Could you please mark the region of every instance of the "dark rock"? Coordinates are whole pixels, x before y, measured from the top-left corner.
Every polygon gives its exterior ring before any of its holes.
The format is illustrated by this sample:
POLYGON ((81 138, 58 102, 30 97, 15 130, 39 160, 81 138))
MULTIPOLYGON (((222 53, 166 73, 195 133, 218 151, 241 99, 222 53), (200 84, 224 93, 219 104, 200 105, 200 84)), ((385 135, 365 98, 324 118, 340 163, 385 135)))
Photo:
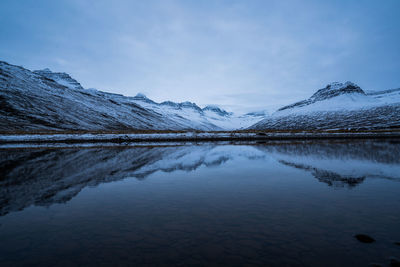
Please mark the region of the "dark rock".
POLYGON ((394 242, 394 244, 400 246, 400 242, 394 242))
POLYGON ((232 114, 226 111, 225 110, 213 105, 209 105, 207 106, 201 110, 206 111, 208 110, 218 114, 221 116, 228 116, 232 114))
POLYGON ((390 266, 393 267, 400 267, 400 260, 396 258, 392 257, 391 259, 390 257, 390 266))
POLYGON ((367 235, 362 234, 358 234, 354 236, 357 240, 363 243, 372 243, 376 241, 371 237, 367 235))
POLYGON ((329 84, 324 88, 323 89, 319 89, 316 93, 311 96, 311 100, 315 101, 319 101, 327 99, 344 94, 365 94, 363 90, 360 87, 353 83, 349 82, 343 83, 345 84, 334 82, 336 83, 329 84))

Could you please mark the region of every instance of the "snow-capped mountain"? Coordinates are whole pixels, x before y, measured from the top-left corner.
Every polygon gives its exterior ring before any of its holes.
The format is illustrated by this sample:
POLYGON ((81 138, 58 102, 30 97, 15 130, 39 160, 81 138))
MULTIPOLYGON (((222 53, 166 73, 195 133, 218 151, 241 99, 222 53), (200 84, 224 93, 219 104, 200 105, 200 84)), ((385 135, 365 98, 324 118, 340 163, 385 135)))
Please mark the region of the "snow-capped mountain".
POLYGON ((207 120, 202 111, 202 109, 195 104, 190 102, 175 103, 175 102, 168 101, 160 103, 157 103, 140 93, 131 99, 134 103, 163 116, 171 119, 182 125, 187 125, 189 128, 203 130, 221 130, 223 129, 213 124, 207 120))
POLYGON ((244 129, 248 128, 257 130, 272 129, 284 130, 289 129, 305 130, 320 129, 370 129, 396 127, 400 127, 400 89, 394 89, 382 91, 366 92, 354 83, 332 83, 321 89, 307 99, 281 108, 271 115, 267 115, 263 112, 252 112, 244 115, 238 116, 215 105, 209 105, 202 108, 191 102, 183 102, 179 103, 168 101, 158 103, 141 94, 131 97, 104 92, 94 89, 84 89, 79 82, 66 73, 58 72, 53 72, 48 69, 33 71, 0 61, 0 132, 51 130, 86 130, 90 131, 109 130, 195 130, 212 131, 244 129))
POLYGON ((46 68, 47 69, 32 71, 35 73, 45 77, 49 79, 53 80, 59 84, 63 85, 72 89, 84 89, 79 82, 72 78, 69 74, 65 73, 61 73, 53 72, 50 69, 46 68))
POLYGON ((212 112, 218 114, 220 116, 229 116, 233 114, 234 113, 228 112, 215 105, 207 105, 206 107, 202 109, 205 112, 209 112, 207 111, 212 112))
POLYGON ((236 117, 232 114, 218 108, 207 108, 202 109, 195 104, 190 102, 175 103, 169 101, 157 103, 149 99, 143 94, 131 97, 99 91, 94 89, 84 89, 79 82, 66 73, 56 73, 46 69, 33 72, 24 68, 0 61, 0 131, 5 132, 45 130, 143 130, 228 130, 243 127, 247 127, 262 119, 260 116, 236 117))
POLYGON ((400 89, 395 89, 377 92, 373 92, 365 93, 360 87, 355 84, 350 82, 340 83, 335 82, 327 85, 325 88, 319 90, 308 99, 286 106, 281 108, 270 116, 250 127, 253 129, 297 129, 301 130, 316 129, 372 129, 379 128, 400 127, 400 89))
POLYGON ((192 124, 197 125, 196 128, 204 130, 234 130, 248 127, 258 121, 262 120, 265 116, 264 114, 253 114, 237 116, 231 112, 228 112, 221 108, 215 105, 209 105, 203 108, 201 108, 194 103, 188 101, 179 103, 168 101, 157 103, 147 97, 143 94, 140 93, 132 98, 137 104, 147 109, 154 111, 182 124, 192 124))
POLYGON ((35 73, 21 67, 9 64, 5 62, 0 62, 0 131, 7 132, 41 130, 117 130, 140 129, 181 129, 185 127, 161 115, 146 109, 136 104, 128 98, 118 95, 92 90, 76 89, 77 85, 68 75, 50 74, 45 70, 46 75, 42 76, 39 71, 35 73), (59 83, 48 77, 54 77, 59 83))

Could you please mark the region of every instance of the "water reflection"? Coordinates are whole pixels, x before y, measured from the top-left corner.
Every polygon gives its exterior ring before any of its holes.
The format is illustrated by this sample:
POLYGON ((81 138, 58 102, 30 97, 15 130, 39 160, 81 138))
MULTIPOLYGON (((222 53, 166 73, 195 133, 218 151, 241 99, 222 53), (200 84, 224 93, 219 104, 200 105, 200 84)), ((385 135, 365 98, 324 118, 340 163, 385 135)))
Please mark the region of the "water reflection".
POLYGON ((157 171, 172 172, 179 170, 192 171, 202 166, 217 166, 238 157, 244 157, 249 160, 271 158, 284 165, 309 172, 318 180, 334 187, 355 187, 369 178, 400 179, 400 143, 395 141, 319 142, 280 142, 261 145, 234 146, 226 145, 167 146, 99 148, 33 149, 7 150, 0 150, 0 172, 1 176, 0 187, 0 216, 12 211, 21 210, 31 205, 45 206, 68 201, 80 192, 84 187, 97 185, 130 177, 142 179, 157 171))
POLYGON ((0 150, 0 266, 33 265, 42 266, 109 265, 189 265, 206 266, 210 265, 233 266, 253 265, 276 266, 341 266, 346 265, 363 266, 375 262, 385 265, 391 256, 400 257, 396 242, 400 242, 400 231, 398 226, 400 210, 400 143, 388 140, 378 141, 360 141, 274 142, 263 144, 220 145, 208 143, 199 145, 131 147, 50 148, 0 150), (360 234, 370 236, 377 241, 370 244, 362 243, 353 237, 360 234))
POLYGON ((348 142, 344 141, 328 142, 307 142, 283 144, 278 146, 263 146, 259 148, 274 156, 281 164, 309 172, 318 180, 336 188, 345 187, 352 188, 362 183, 368 178, 379 178, 393 180, 399 180, 400 176, 400 142, 393 140, 391 141, 368 141, 348 142))

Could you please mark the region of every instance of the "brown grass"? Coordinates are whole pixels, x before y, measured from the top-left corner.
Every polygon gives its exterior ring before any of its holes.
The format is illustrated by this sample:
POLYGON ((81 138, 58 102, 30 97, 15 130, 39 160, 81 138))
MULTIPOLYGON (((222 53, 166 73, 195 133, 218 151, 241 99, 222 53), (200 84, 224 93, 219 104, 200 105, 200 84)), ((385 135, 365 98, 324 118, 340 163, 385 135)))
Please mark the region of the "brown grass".
POLYGON ((115 130, 103 130, 99 131, 79 130, 51 130, 11 131, 0 131, 0 135, 34 135, 69 134, 157 134, 180 133, 190 132, 201 133, 216 133, 214 134, 223 133, 257 133, 261 134, 263 133, 267 134, 290 133, 296 134, 303 133, 307 134, 330 133, 396 133, 400 133, 400 127, 396 128, 378 129, 353 129, 323 130, 293 130, 277 129, 255 130, 244 130, 222 131, 210 131, 188 130, 122 130, 121 131, 115 130))

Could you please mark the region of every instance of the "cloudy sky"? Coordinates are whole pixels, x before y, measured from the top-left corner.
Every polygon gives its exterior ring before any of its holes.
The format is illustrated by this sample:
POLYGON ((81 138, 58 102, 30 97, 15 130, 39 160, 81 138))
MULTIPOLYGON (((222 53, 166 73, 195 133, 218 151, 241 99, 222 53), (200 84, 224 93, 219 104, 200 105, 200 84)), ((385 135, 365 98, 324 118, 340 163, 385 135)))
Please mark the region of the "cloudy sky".
POLYGON ((217 104, 231 111, 243 112, 264 109, 272 110, 276 107, 309 97, 316 90, 333 81, 353 81, 366 90, 400 88, 400 0, 375 1, 359 0, 330 1, 204 0, 160 1, 50 0, 0 0, 0 59, 30 69, 42 69, 47 67, 54 71, 68 72, 86 88, 94 88, 127 95, 134 95, 140 92, 155 100, 192 101, 200 105, 217 104))

